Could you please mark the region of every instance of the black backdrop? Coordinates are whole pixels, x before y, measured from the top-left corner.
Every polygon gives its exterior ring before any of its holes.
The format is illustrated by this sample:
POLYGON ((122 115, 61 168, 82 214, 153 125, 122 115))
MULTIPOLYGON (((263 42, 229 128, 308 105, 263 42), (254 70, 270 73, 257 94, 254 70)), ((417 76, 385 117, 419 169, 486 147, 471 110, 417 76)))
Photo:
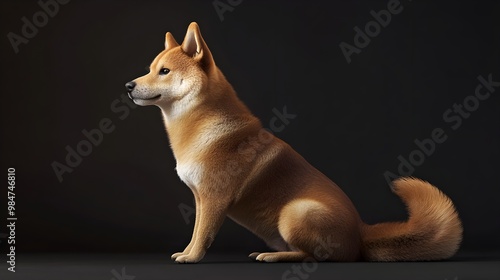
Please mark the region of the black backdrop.
MULTIPOLYGON (((23 16, 33 23, 33 16, 42 9, 36 1, 3 1, 1 5, 1 111, 2 119, 1 166, 6 180, 8 167, 15 167, 17 176, 16 200, 18 252, 171 252, 182 250, 189 240, 193 224, 191 193, 178 178, 159 110, 155 107, 130 108, 122 100, 125 82, 146 73, 146 67, 163 47, 165 31, 170 31, 181 42, 190 21, 197 21, 217 63, 243 100, 266 125, 285 105, 288 112, 297 115, 276 135, 288 142, 311 163, 339 184, 351 198, 365 221, 371 223, 405 218, 404 205, 390 191, 384 177, 386 170, 397 174, 401 158, 408 160, 412 152, 415 169, 412 175, 428 180, 441 188, 456 204, 465 227, 462 250, 483 252, 499 249, 499 190, 498 177, 500 149, 500 87, 483 101, 474 97, 479 75, 499 82, 500 6, 498 1, 400 1, 399 13, 391 15, 391 21, 377 32, 371 11, 379 12, 395 1, 79 1, 75 0, 63 5, 44 22, 43 14, 36 19, 40 27, 21 43, 16 54, 10 41, 15 34, 22 36, 23 16), (101 142, 59 181, 51 165, 55 162, 66 164, 67 146, 74 150, 86 138, 82 131, 96 129, 106 117, 115 129, 103 135, 101 142), (415 141, 431 137, 436 128, 442 128, 448 138, 421 162, 415 141), (343 42, 355 47, 355 26, 364 30, 367 23, 373 36, 368 43, 359 38, 358 48, 348 62, 339 45, 343 42), (445 119, 442 115, 465 100, 470 113, 452 113, 445 119)), ((266 248, 262 241, 227 219, 210 251, 240 251, 246 253, 266 248)), ((4 185, 0 218, 5 221, 7 200, 4 185)))

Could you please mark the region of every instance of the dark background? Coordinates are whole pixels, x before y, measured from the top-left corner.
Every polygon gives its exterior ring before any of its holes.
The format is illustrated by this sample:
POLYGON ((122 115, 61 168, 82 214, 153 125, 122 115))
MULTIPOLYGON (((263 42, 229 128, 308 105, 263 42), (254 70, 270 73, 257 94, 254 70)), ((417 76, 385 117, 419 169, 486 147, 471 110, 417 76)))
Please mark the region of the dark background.
MULTIPOLYGON (((146 67, 163 48, 165 32, 170 31, 181 42, 190 21, 197 21, 218 65, 246 104, 267 126, 275 108, 298 115, 278 136, 288 142, 311 163, 341 186, 353 201, 366 223, 405 219, 404 205, 390 190, 383 176, 386 170, 396 173, 400 155, 406 158, 416 147, 413 140, 429 138, 433 129, 442 127, 448 136, 413 174, 436 185, 452 198, 462 218, 465 231, 462 251, 486 252, 500 249, 499 197, 500 87, 455 131, 443 119, 444 112, 474 93, 480 75, 499 81, 500 5, 498 1, 400 1, 404 11, 392 17, 391 23, 348 63, 339 48, 341 42, 353 44, 354 26, 363 28, 372 18, 369 11, 386 9, 388 1, 244 1, 220 19, 211 1, 72 1, 67 4, 26 44, 19 45, 19 53, 15 54, 7 38, 9 31, 20 35, 23 15, 30 19, 40 8, 36 1, 1 1, 0 19, 3 38, 1 42, 1 167, 6 177, 7 167, 16 167, 17 252, 153 252, 172 253, 183 249, 190 240, 193 222, 186 224, 178 205, 193 206, 191 192, 178 178, 159 109, 155 107, 135 108, 122 121, 109 105, 124 94, 124 83, 146 73, 146 67), (95 129, 103 118, 111 119, 115 127, 81 164, 59 182, 51 166, 54 160, 64 164, 67 145, 74 148, 84 137, 81 130, 95 129)), ((263 242, 227 219, 210 251, 251 253, 266 248, 263 242)), ((5 222, 7 198, 5 189, 0 191, 2 201, 1 220, 5 222)))

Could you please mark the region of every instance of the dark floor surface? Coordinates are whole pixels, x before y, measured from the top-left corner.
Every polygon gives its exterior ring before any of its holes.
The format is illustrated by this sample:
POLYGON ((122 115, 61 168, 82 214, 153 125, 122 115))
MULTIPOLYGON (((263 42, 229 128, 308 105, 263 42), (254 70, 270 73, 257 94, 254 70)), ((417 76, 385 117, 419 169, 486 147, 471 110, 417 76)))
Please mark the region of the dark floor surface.
POLYGON ((134 280, 177 279, 271 279, 279 280, 330 279, 382 279, 387 280, 396 279, 400 280, 417 279, 455 280, 476 279, 500 279, 500 254, 466 254, 462 253, 448 261, 430 262, 369 263, 367 262, 345 263, 259 263, 251 261, 243 254, 208 254, 202 262, 197 264, 177 264, 170 260, 168 254, 124 254, 120 255, 100 254, 21 254, 16 257, 16 273, 8 272, 4 255, 1 267, 0 280, 29 280, 33 279, 70 280, 88 279, 93 280, 134 280))

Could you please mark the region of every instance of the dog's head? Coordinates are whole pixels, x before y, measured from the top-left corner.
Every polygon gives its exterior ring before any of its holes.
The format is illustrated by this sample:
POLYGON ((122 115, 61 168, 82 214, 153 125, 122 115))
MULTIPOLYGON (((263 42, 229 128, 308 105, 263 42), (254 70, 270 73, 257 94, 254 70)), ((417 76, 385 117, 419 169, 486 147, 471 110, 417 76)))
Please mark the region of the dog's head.
POLYGON ((200 94, 208 82, 210 75, 216 69, 211 53, 201 35, 200 30, 197 24, 193 22, 189 26, 183 42, 180 46, 169 31, 166 33, 165 44, 165 49, 155 58, 151 64, 149 73, 125 84, 129 96, 136 104, 144 106, 148 105, 169 106, 176 101, 185 100, 189 100, 193 101, 200 98, 200 94))

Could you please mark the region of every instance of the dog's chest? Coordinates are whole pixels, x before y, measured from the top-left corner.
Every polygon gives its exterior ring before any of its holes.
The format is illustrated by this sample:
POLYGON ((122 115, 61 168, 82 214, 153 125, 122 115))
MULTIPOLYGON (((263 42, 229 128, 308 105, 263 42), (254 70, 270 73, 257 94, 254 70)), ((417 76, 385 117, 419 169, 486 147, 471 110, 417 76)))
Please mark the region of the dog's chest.
MULTIPOLYGON (((223 139, 227 138, 228 134, 237 129, 242 125, 237 121, 224 119, 222 120, 216 120, 212 122, 196 132, 195 140, 190 143, 189 144, 186 149, 185 154, 194 155, 201 155, 206 151, 212 149, 214 144, 220 143, 223 139)), ((201 160, 195 161, 193 157, 185 156, 181 158, 176 156, 177 161, 177 165, 176 167, 177 173, 181 180, 192 189, 199 189, 204 175, 209 176, 213 176, 213 174, 208 173, 204 166, 203 162, 201 160)), ((213 162, 205 162, 207 166, 213 162)))
POLYGON ((178 163, 176 167, 176 170, 178 175, 182 181, 192 189, 196 189, 200 187, 201 180, 203 175, 203 167, 201 164, 197 163, 190 162, 186 162, 184 163, 178 163))

